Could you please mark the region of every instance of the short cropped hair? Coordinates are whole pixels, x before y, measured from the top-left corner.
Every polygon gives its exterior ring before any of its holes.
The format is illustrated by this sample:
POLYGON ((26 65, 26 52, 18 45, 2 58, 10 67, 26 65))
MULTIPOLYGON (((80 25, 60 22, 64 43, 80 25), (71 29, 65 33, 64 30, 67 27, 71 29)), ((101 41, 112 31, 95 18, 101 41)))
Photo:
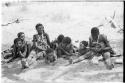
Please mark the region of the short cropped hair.
POLYGON ((62 34, 60 34, 57 39, 59 41, 57 42, 62 42, 63 38, 64 40, 64 35, 62 34))
POLYGON ((91 30, 91 34, 99 34, 99 29, 97 27, 93 27, 91 30))
POLYGON ((42 26, 44 28, 43 24, 39 23, 38 24, 37 23, 35 27, 36 29, 40 26, 42 26))
POLYGON ((24 34, 24 32, 20 32, 16 35, 19 37, 23 34, 24 34))
POLYGON ((83 40, 84 41, 81 41, 82 44, 87 47, 88 46, 88 42, 83 40))
POLYGON ((14 44, 17 44, 20 40, 21 42, 23 41, 19 38, 17 38, 14 40, 14 44))
POLYGON ((71 38, 69 37, 64 37, 65 38, 61 41, 64 43, 69 44, 71 43, 71 38))

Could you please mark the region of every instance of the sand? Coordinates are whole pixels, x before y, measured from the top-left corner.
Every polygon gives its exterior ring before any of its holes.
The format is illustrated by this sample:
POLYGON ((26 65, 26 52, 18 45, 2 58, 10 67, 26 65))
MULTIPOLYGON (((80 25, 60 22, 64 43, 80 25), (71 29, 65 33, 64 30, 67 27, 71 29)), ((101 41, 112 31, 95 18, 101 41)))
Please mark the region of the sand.
MULTIPOLYGON (((9 7, 3 6, 2 9, 2 24, 7 24, 5 23, 11 22, 18 18, 23 20, 18 23, 14 23, 7 26, 2 26, 2 50, 9 48, 12 44, 13 43, 13 39, 17 36, 17 33, 21 31, 25 32, 27 41, 31 41, 32 40, 32 36, 36 33, 35 29, 35 25, 40 22, 45 26, 45 31, 49 34, 50 38, 50 40, 53 40, 61 33, 72 38, 72 43, 78 46, 78 43, 75 43, 76 40, 88 40, 89 34, 90 36, 90 31, 92 27, 97 26, 101 24, 104 24, 104 26, 100 28, 100 32, 105 34, 107 35, 112 47, 116 49, 117 52, 123 53, 123 34, 117 33, 118 29, 113 29, 108 23, 105 19, 105 17, 108 17, 113 16, 114 11, 116 11, 116 15, 114 20, 119 24, 117 25, 123 26, 123 3, 121 2, 111 2, 113 3, 107 2, 104 3, 100 2, 99 3, 93 2, 94 3, 86 2, 55 2, 57 3, 51 2, 44 2, 38 3, 34 2, 28 3, 14 3, 10 6, 9 7)), ((69 62, 60 58, 55 66, 49 65, 43 64, 45 63, 39 64, 40 65, 35 68, 31 69, 28 69, 24 71, 21 70, 20 62, 16 62, 8 66, 6 65, 2 65, 2 83, 55 83, 82 83, 84 82, 89 83, 93 82, 97 83, 108 82, 122 82, 123 80, 123 64, 115 64, 115 68, 112 70, 107 70, 104 65, 103 62, 98 63, 100 64, 95 64, 91 62, 85 61, 72 65, 67 66, 63 66, 69 62)))

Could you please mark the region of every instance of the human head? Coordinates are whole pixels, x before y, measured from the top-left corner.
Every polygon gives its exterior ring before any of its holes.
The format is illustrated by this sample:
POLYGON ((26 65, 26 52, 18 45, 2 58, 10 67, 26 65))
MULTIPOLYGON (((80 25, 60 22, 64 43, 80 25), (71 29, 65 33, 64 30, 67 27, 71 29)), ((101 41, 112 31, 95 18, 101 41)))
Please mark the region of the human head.
POLYGON ((19 39, 16 39, 16 46, 18 47, 22 47, 23 44, 21 39, 17 38, 19 39))
POLYGON ((54 50, 52 48, 48 48, 46 51, 46 54, 52 53, 54 50))
POLYGON ((65 38, 61 41, 65 44, 70 44, 71 42, 71 38, 69 37, 63 37, 65 38))
POLYGON ((56 59, 55 53, 53 49, 49 48, 46 50, 46 55, 47 53, 46 57, 46 61, 47 63, 54 62, 56 59))
POLYGON ((25 39, 25 35, 24 32, 20 32, 17 34, 18 38, 19 38, 23 40, 25 39))
POLYGON ((38 34, 42 34, 44 31, 44 26, 41 24, 39 23, 35 26, 38 33, 38 34))
POLYGON ((59 43, 62 42, 62 41, 64 37, 64 35, 60 34, 57 39, 59 43))
POLYGON ((88 42, 86 41, 81 41, 80 44, 80 49, 83 49, 87 47, 88 46, 88 42))
POLYGON ((97 27, 93 27, 91 30, 91 35, 94 36, 98 36, 99 34, 99 29, 97 27))
POLYGON ((105 48, 105 43, 103 42, 101 42, 99 43, 101 48, 105 48))

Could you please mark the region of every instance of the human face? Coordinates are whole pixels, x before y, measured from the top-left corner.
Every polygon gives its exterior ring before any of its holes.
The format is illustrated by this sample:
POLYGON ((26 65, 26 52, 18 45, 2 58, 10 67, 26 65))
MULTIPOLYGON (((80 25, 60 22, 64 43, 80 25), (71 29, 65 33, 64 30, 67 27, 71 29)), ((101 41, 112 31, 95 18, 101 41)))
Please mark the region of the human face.
POLYGON ((87 47, 83 44, 81 42, 79 46, 81 48, 79 49, 83 49, 87 47))
POLYGON ((22 42, 20 41, 18 41, 17 44, 18 47, 22 47, 22 42))
POLYGON ((38 34, 42 34, 44 30, 44 27, 42 26, 38 26, 37 29, 38 34))
POLYGON ((23 40, 25 39, 25 34, 21 34, 19 38, 23 40))
POLYGON ((100 33, 93 33, 91 34, 94 39, 97 39, 99 34, 100 33))
POLYGON ((105 48, 105 46, 104 42, 100 42, 101 47, 104 48, 105 48))

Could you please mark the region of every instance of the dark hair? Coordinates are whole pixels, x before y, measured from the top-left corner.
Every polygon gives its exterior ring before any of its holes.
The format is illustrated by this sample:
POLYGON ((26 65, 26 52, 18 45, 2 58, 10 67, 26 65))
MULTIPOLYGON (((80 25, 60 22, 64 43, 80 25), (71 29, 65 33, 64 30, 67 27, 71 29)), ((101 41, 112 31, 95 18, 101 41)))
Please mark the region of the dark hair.
POLYGON ((65 38, 61 41, 64 43, 69 44, 71 43, 71 38, 69 37, 64 37, 65 38))
POLYGON ((83 40, 83 41, 80 42, 83 44, 85 44, 83 45, 87 47, 88 46, 88 42, 83 40))
POLYGON ((91 34, 98 35, 99 33, 99 29, 97 27, 93 27, 91 30, 91 34))
POLYGON ((14 40, 14 44, 18 44, 16 43, 20 41, 22 42, 23 41, 19 38, 17 38, 14 40))
POLYGON ((57 39, 59 43, 62 42, 63 38, 64 40, 64 35, 62 34, 60 34, 57 39))
POLYGON ((46 54, 48 54, 54 51, 52 48, 48 48, 46 51, 46 54))
POLYGON ((20 32, 16 35, 19 37, 23 34, 24 34, 24 32, 20 32))
POLYGON ((35 25, 36 29, 40 26, 42 26, 44 29, 44 27, 41 23, 37 23, 39 24, 36 24, 36 27, 35 25))

